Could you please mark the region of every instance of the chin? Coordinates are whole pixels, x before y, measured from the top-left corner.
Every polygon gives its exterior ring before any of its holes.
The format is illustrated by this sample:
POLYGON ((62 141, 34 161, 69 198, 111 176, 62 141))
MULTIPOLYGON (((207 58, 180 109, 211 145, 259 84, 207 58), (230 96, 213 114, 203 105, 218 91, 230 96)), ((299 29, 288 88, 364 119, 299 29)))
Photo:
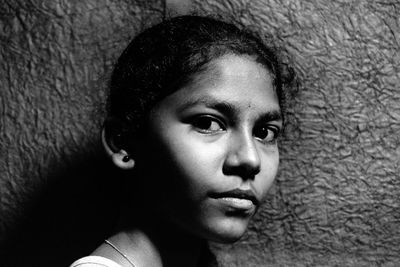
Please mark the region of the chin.
POLYGON ((233 243, 239 240, 244 234, 247 229, 248 223, 248 219, 238 218, 226 218, 220 221, 214 222, 209 229, 208 240, 215 242, 228 244, 233 243))

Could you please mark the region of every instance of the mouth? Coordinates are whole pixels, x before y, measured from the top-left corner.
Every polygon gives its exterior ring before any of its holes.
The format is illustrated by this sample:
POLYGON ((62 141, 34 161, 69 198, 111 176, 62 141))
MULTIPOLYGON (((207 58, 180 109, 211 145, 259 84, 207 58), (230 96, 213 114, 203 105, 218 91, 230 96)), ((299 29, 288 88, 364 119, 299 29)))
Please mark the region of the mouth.
POLYGON ((216 193, 211 193, 209 197, 219 200, 229 206, 236 209, 243 210, 252 210, 259 205, 259 201, 256 197, 254 193, 250 190, 235 189, 233 190, 224 192, 216 193))

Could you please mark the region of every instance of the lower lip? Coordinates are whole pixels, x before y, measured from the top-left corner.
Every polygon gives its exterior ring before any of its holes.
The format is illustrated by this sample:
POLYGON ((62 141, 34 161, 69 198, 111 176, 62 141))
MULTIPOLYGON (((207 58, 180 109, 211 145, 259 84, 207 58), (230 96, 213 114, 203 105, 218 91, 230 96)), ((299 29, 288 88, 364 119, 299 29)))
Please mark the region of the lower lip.
POLYGON ((254 205, 252 201, 247 199, 238 198, 230 197, 222 197, 224 198, 219 198, 220 201, 229 206, 236 209, 245 210, 252 210, 254 207, 254 205))

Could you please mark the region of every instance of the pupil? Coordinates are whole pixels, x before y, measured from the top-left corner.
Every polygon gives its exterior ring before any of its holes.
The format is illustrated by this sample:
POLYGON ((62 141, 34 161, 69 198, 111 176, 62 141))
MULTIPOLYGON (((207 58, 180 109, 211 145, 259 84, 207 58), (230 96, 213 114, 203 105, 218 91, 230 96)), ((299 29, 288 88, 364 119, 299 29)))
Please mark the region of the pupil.
POLYGON ((209 129, 211 126, 211 120, 207 118, 199 118, 198 122, 197 123, 198 125, 196 126, 202 129, 209 129))
POLYGON ((268 135, 268 129, 265 127, 261 127, 258 133, 258 136, 263 139, 267 137, 268 135))

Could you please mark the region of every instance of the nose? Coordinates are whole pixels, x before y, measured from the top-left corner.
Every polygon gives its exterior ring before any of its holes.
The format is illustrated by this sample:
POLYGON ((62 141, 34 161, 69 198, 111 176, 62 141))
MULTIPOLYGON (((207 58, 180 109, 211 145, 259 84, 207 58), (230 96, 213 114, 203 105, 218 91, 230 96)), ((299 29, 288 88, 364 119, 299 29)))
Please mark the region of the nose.
POLYGON ((261 168, 261 160, 258 149, 256 145, 256 141, 251 133, 239 133, 232 137, 229 143, 226 157, 224 162, 223 171, 226 175, 236 175, 242 177, 242 179, 254 179, 255 175, 259 173, 261 168))

